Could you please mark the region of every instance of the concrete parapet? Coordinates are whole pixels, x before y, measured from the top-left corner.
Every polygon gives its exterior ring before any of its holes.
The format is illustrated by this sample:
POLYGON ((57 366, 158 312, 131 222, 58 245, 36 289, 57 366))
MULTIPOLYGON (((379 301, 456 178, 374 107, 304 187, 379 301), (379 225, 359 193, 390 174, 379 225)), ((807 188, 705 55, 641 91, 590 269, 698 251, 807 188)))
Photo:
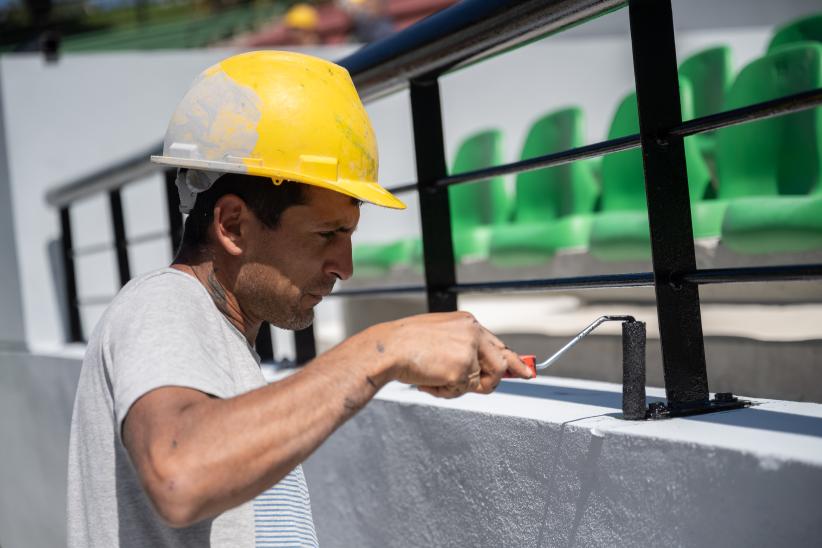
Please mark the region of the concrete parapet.
POLYGON ((822 484, 822 405, 765 401, 753 408, 689 418, 637 423, 620 420, 620 386, 594 382, 547 378, 527 382, 506 381, 492 397, 470 396, 442 402, 403 386, 389 386, 376 401, 343 427, 309 459, 306 469, 320 540, 325 547, 370 546, 701 546, 811 546, 822 536, 822 509, 815 502, 822 484))

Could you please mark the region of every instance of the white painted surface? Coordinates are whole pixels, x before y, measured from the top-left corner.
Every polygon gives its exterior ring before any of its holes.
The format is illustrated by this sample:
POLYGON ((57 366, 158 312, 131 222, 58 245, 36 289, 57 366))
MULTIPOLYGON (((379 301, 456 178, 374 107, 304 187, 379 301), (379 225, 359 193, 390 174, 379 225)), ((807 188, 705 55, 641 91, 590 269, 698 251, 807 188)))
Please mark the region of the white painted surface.
POLYGON ((81 362, 77 357, 37 356, 21 352, 0 351, 0 546, 7 548, 40 548, 65 546, 68 447, 71 415, 81 362))
POLYGON ((619 419, 619 386, 609 384, 546 378, 535 381, 505 381, 496 394, 441 401, 403 386, 388 386, 371 405, 342 427, 305 464, 320 539, 324 547, 485 546, 815 546, 822 533, 822 509, 816 502, 822 483, 822 405, 767 402, 754 408, 699 417, 629 424, 619 419))
POLYGON ((18 265, 14 221, 15 217, 10 192, 10 184, 6 148, 6 135, 2 109, 3 99, 2 88, 3 74, 0 69, 0 255, 3 259, 0 263, 0 312, 0 348, 23 348, 25 344, 25 337, 22 320, 22 300, 20 296, 20 281, 17 266, 18 265))
MULTIPOLYGON (((720 448, 752 454, 760 458, 799 462, 822 467, 822 404, 754 399, 752 408, 709 416, 682 418, 660 421, 626 421, 621 419, 621 385, 609 383, 552 377, 539 377, 531 381, 505 380, 492 399, 475 393, 451 400, 438 399, 396 382, 388 386, 377 396, 380 400, 489 414, 535 420, 549 424, 573 423, 577 426, 604 435, 626 435, 652 438, 674 443, 698 444, 707 448, 720 448)), ((664 390, 650 388, 648 392, 649 401, 664 401, 664 390)))

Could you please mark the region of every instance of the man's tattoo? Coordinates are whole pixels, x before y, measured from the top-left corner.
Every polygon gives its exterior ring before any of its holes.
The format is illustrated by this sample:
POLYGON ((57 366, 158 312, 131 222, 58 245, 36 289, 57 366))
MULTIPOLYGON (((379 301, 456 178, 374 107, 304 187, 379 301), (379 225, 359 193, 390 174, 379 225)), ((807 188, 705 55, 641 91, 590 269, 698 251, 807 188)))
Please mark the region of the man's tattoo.
POLYGON ((350 412, 355 413, 361 409, 363 405, 357 402, 352 398, 346 397, 343 403, 345 409, 350 412))
POLYGON ((227 310, 227 301, 224 289, 217 279, 214 270, 208 274, 208 290, 220 310, 227 310))
POLYGON ((384 353, 385 349, 384 345, 379 341, 377 341, 376 346, 377 351, 381 354, 384 353))

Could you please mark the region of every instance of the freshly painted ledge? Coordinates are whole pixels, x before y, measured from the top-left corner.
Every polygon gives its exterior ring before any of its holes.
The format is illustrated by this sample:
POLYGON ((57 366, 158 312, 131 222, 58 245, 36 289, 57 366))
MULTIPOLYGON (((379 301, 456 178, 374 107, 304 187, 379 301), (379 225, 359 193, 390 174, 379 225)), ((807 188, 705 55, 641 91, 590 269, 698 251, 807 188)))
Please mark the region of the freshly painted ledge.
MULTIPOLYGON (((454 400, 438 400, 402 385, 389 385, 359 415, 339 429, 305 464, 316 522, 323 547, 448 546, 696 546, 701 545, 812 546, 822 537, 822 506, 818 502, 822 486, 822 405, 759 400, 754 408, 688 418, 632 423, 622 420, 620 385, 546 377, 531 381, 505 381, 493 396, 468 395, 454 400)), ((661 391, 651 389, 648 396, 662 397, 661 391)))

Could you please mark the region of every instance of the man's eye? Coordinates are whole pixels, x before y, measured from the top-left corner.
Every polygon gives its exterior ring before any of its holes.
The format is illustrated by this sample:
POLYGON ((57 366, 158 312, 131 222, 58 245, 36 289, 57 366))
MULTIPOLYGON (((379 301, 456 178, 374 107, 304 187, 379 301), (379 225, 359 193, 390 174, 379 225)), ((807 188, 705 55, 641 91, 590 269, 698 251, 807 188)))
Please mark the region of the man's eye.
POLYGON ((336 232, 334 231, 328 231, 326 232, 320 232, 319 234, 322 238, 327 239, 329 240, 333 238, 336 232))

